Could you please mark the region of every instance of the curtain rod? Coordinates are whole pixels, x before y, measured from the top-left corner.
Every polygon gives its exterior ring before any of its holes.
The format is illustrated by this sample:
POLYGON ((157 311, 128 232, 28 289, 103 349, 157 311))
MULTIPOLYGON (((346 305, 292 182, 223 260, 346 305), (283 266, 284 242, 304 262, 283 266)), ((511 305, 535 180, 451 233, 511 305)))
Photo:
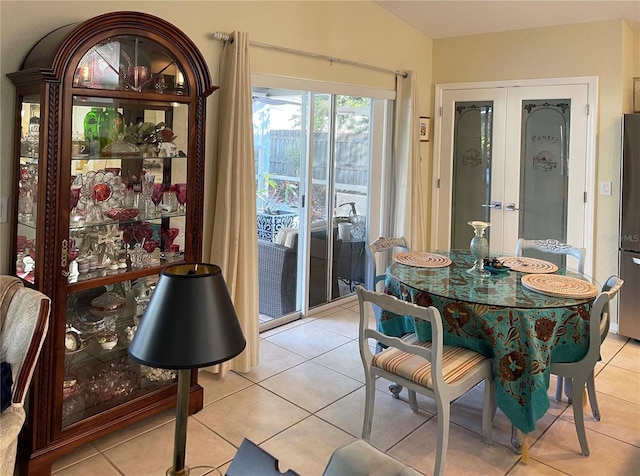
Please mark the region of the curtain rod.
MULTIPOLYGON (((407 78, 407 73, 402 71, 398 71, 341 58, 334 57, 321 54, 274 45, 252 41, 250 41, 248 45, 268 49, 272 49, 289 53, 294 54, 311 57, 318 59, 326 60, 332 63, 338 63, 360 67, 381 72, 389 73, 407 78)), ((233 36, 229 34, 220 32, 215 32, 210 35, 212 39, 224 41, 233 41, 233 36)))

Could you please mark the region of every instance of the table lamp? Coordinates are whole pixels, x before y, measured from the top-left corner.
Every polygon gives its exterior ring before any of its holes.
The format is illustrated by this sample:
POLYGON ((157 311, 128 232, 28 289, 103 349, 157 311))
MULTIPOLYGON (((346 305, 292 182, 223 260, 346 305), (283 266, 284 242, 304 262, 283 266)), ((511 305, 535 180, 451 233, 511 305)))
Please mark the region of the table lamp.
POLYGON ((167 266, 162 272, 152 296, 128 350, 131 358, 141 364, 157 368, 178 370, 178 391, 177 395, 173 466, 167 470, 167 475, 183 476, 189 474, 189 469, 185 464, 186 437, 191 370, 224 362, 240 354, 247 346, 219 265, 199 263, 183 264, 167 266))

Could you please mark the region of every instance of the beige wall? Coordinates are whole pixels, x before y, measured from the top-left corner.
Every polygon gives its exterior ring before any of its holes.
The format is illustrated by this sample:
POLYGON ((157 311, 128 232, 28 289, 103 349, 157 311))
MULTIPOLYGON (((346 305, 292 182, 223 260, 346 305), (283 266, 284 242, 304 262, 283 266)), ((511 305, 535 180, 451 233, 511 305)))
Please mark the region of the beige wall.
POLYGON ((617 272, 618 217, 619 213, 621 115, 630 111, 630 96, 632 71, 638 72, 639 52, 638 34, 634 34, 624 21, 605 21, 593 23, 454 38, 434 41, 433 54, 433 84, 544 78, 598 76, 598 131, 596 157, 596 184, 604 180, 613 182, 613 196, 596 196, 595 276, 601 281, 609 275, 617 272))
MULTIPOLYGON (((146 12, 168 20, 190 36, 207 60, 214 80, 218 77, 218 62, 222 43, 209 39, 208 34, 216 31, 229 32, 236 30, 248 32, 250 40, 343 58, 395 70, 415 70, 420 81, 421 114, 431 110, 431 59, 432 41, 414 29, 371 2, 271 2, 159 1, 153 2, 113 1, 54 2, 0 1, 0 79, 1 91, 0 126, 5 133, 0 135, 0 196, 8 196, 11 185, 11 137, 15 90, 5 74, 18 69, 29 49, 43 36, 55 28, 110 11, 131 10, 146 12)), ((251 48, 252 72, 287 76, 394 89, 394 75, 377 73, 372 71, 258 48, 251 48)), ((207 157, 213 157, 216 122, 216 93, 208 102, 207 143, 207 157)), ((9 268, 8 244, 9 226, 3 223, 0 227, 0 273, 7 273, 9 268)), ((423 176, 427 178, 431 167, 428 157, 430 144, 424 144, 423 176)))

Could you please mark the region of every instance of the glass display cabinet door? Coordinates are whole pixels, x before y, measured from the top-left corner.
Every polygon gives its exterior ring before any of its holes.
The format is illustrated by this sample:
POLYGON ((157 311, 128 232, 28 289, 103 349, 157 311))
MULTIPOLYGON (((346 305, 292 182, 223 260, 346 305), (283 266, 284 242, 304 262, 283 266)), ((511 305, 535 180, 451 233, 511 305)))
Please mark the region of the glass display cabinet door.
POLYGON ((176 372, 140 366, 129 359, 127 349, 134 336, 161 266, 170 262, 184 259, 187 199, 187 142, 188 105, 174 102, 149 104, 133 100, 119 100, 77 95, 73 97, 71 157, 70 164, 69 265, 66 328, 62 415, 62 429, 112 408, 176 382, 176 372), (112 275, 117 281, 103 284, 112 275), (128 121, 135 117, 139 122, 128 121))
POLYGON ((183 258, 185 250, 185 236, 187 200, 187 137, 188 105, 179 103, 161 104, 153 108, 137 101, 121 100, 107 100, 94 97, 74 96, 72 127, 73 139, 71 146, 69 236, 69 283, 159 266, 183 258), (130 122, 129 118, 137 118, 139 122, 130 122))
POLYGON ((183 260, 186 252, 186 228, 189 137, 188 133, 189 101, 182 71, 162 46, 133 36, 118 36, 91 48, 80 60, 73 76, 74 93, 72 97, 71 138, 66 152, 69 156, 69 194, 68 281, 62 409, 62 431, 133 399, 137 399, 176 382, 176 372, 138 365, 128 357, 128 346, 135 334, 161 267, 170 262, 183 260))
POLYGON ((36 240, 37 236, 38 202, 39 158, 41 154, 40 143, 40 95, 31 95, 23 97, 21 108, 19 170, 17 187, 18 213, 17 220, 16 253, 16 275, 33 284, 35 282, 37 254, 36 240))
POLYGON ((161 94, 188 95, 188 91, 184 71, 172 56, 162 45, 136 36, 122 35, 97 44, 88 51, 79 62, 73 78, 73 86, 77 88, 122 90, 140 92, 155 92, 161 94))

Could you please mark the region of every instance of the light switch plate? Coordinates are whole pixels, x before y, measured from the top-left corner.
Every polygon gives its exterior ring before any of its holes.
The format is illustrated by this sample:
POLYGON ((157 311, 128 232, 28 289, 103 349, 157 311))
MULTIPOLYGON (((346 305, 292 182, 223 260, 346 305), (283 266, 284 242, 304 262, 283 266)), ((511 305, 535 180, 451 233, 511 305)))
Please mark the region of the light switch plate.
POLYGON ((605 195, 609 196, 612 195, 612 191, 611 186, 612 188, 612 182, 608 181, 601 181, 600 184, 600 195, 605 195))

